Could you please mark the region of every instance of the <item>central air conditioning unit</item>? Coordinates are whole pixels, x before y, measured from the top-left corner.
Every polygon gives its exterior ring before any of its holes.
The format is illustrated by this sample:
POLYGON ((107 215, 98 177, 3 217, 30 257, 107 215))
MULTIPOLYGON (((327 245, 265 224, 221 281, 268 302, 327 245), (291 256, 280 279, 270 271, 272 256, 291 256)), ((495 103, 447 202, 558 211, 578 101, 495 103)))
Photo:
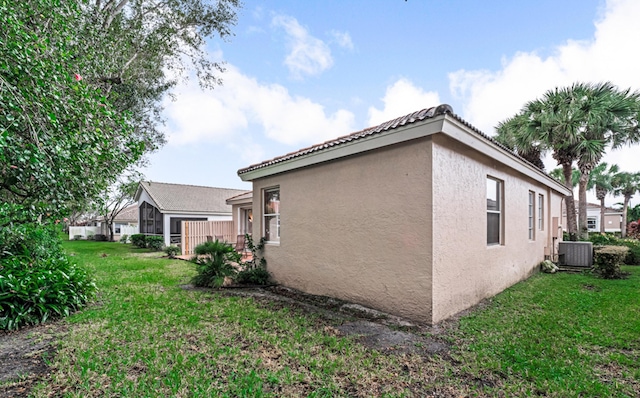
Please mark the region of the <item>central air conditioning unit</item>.
POLYGON ((591 242, 559 242, 558 253, 558 261, 560 266, 589 267, 593 266, 593 248, 591 242))

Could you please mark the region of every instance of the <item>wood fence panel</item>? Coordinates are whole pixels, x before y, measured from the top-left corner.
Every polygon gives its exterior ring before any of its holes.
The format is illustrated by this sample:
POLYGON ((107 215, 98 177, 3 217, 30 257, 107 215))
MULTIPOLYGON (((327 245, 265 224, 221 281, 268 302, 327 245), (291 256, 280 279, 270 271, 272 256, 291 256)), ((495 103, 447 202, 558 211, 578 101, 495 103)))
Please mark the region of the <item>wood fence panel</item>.
POLYGON ((211 236, 213 240, 217 236, 222 236, 224 241, 235 244, 237 236, 234 231, 233 221, 182 221, 182 226, 181 247, 183 255, 192 255, 196 246, 207 241, 207 237, 211 236))

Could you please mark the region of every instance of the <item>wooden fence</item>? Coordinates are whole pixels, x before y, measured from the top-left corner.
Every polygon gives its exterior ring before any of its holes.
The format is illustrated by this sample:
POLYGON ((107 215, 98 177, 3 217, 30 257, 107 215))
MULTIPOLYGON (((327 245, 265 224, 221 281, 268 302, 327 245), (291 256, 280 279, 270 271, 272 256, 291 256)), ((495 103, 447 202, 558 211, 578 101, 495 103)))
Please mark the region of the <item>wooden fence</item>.
POLYGON ((217 236, 222 236, 224 241, 235 245, 238 236, 234 230, 233 221, 182 221, 181 245, 182 255, 189 255, 194 254, 194 250, 196 246, 207 241, 207 237, 211 237, 213 240, 217 236))

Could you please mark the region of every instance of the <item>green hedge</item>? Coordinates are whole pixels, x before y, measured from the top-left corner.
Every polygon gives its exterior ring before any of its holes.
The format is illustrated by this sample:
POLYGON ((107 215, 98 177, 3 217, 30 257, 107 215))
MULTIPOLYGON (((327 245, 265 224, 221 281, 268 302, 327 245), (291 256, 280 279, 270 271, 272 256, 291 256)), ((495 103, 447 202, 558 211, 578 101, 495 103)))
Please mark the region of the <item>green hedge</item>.
POLYGON ((629 249, 623 263, 630 265, 640 265, 640 241, 632 238, 627 238, 623 239, 609 233, 602 234, 598 233, 593 233, 589 235, 589 240, 595 245, 625 246, 629 249))
POLYGON ((606 279, 620 279, 623 275, 620 268, 621 263, 623 262, 629 251, 628 247, 620 246, 599 246, 594 249, 594 266, 596 273, 606 279))
POLYGON ((70 262, 62 250, 56 230, 52 227, 46 227, 39 225, 22 225, 11 234, 14 238, 9 245, 0 241, 0 304, 0 329, 16 329, 31 324, 41 323, 52 317, 66 316, 85 305, 95 294, 96 286, 85 270, 70 262))

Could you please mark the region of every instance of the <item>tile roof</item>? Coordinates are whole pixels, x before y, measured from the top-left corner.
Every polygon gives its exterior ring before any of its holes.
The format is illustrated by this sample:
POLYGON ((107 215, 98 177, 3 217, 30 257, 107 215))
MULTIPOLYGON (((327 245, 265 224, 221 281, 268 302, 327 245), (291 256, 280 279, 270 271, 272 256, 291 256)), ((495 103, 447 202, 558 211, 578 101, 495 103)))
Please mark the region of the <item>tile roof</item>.
POLYGON ((137 222, 138 220, 139 209, 138 204, 134 204, 129 206, 124 209, 115 217, 115 221, 133 221, 137 222))
POLYGON ((481 137, 496 146, 508 152, 516 157, 523 162, 537 168, 529 162, 510 149, 498 142, 493 138, 484 133, 454 113, 452 107, 447 104, 442 104, 436 107, 426 108, 409 114, 351 134, 340 137, 281 156, 256 164, 238 170, 238 175, 242 174, 304 156, 330 148, 385 132, 403 126, 411 124, 446 114, 452 117, 481 137))
POLYGON ((230 198, 227 198, 226 202, 230 204, 233 202, 240 202, 251 201, 253 197, 253 191, 248 191, 241 194, 234 196, 230 198))
MULTIPOLYGON (((166 212, 227 213, 231 214, 231 206, 226 203, 226 199, 246 192, 246 190, 222 188, 154 182, 148 181, 144 181, 140 183, 140 187, 146 191, 156 204, 161 211, 166 212)), ((135 198, 140 198, 138 193, 135 198)))

